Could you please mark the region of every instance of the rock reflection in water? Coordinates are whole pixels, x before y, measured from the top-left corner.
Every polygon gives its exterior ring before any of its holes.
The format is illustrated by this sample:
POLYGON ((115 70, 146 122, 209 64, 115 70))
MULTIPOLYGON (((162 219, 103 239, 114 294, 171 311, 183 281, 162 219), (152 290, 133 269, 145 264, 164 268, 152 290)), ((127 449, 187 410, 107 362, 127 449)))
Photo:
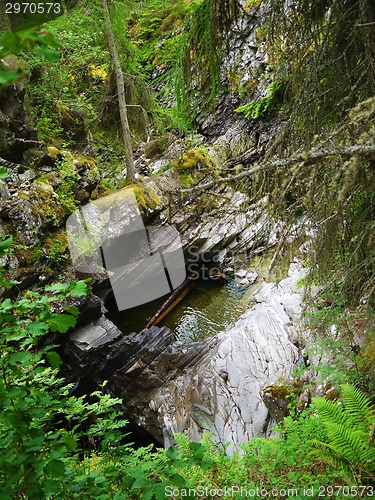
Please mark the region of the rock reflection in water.
POLYGON ((203 340, 208 337, 212 336, 225 329, 235 321, 245 309, 244 303, 240 300, 244 292, 238 289, 233 282, 224 283, 211 281, 199 281, 182 302, 162 321, 161 325, 166 326, 175 332, 177 340, 186 343, 203 340))
MULTIPOLYGON (((245 304, 241 301, 244 291, 238 289, 232 281, 227 283, 211 280, 200 280, 195 282, 193 287, 184 299, 160 322, 159 326, 166 326, 175 333, 177 340, 186 343, 203 340, 205 338, 215 335, 235 322, 245 309, 245 304)), ((107 315, 124 334, 139 331, 144 328, 148 320, 158 309, 168 296, 130 310, 119 312, 113 310, 107 315)))

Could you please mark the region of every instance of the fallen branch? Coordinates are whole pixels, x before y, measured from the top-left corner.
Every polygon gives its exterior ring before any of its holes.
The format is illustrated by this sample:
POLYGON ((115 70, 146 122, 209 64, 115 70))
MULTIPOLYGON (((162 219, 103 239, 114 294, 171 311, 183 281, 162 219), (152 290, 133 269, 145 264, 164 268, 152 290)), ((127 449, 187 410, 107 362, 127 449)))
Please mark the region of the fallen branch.
POLYGON ((176 288, 168 298, 162 305, 156 313, 148 322, 145 328, 150 328, 158 324, 163 318, 169 314, 174 308, 185 296, 190 290, 192 285, 191 277, 188 277, 176 288))
POLYGON ((279 255, 282 250, 283 247, 291 228, 290 226, 287 226, 284 230, 280 238, 276 249, 274 253, 270 263, 268 267, 268 272, 271 272, 279 255))
POLYGON ((358 27, 362 27, 375 25, 375 22, 368 22, 366 23, 356 24, 353 26, 358 27))
POLYGON ((247 177, 255 173, 280 167, 284 168, 298 162, 302 162, 306 165, 326 157, 336 155, 347 157, 358 155, 375 154, 375 144, 370 145, 340 146, 333 148, 313 150, 309 152, 303 152, 297 155, 294 155, 288 159, 274 161, 257 165, 241 173, 218 179, 199 185, 189 188, 182 189, 180 192, 185 193, 192 192, 200 190, 204 190, 221 183, 225 182, 229 182, 247 177))

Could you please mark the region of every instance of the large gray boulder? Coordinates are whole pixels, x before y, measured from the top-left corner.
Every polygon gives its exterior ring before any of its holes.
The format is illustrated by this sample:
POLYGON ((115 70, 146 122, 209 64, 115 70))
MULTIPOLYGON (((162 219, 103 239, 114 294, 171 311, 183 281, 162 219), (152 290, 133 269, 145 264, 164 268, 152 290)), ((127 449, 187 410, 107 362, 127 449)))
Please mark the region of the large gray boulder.
POLYGON ((278 284, 264 283, 255 297, 257 303, 240 318, 230 330, 218 335, 215 343, 209 352, 202 357, 200 361, 156 391, 149 404, 150 410, 155 412, 160 426, 163 430, 165 445, 172 443, 174 434, 183 432, 192 439, 199 440, 204 432, 209 432, 215 441, 223 445, 229 442, 228 453, 234 452, 238 444, 246 442, 252 437, 267 435, 270 430, 270 416, 267 408, 261 398, 261 390, 280 379, 288 380, 298 359, 298 351, 293 342, 298 334, 293 323, 300 313, 301 301, 301 293, 296 284, 304 273, 296 261, 291 267, 288 278, 278 284))

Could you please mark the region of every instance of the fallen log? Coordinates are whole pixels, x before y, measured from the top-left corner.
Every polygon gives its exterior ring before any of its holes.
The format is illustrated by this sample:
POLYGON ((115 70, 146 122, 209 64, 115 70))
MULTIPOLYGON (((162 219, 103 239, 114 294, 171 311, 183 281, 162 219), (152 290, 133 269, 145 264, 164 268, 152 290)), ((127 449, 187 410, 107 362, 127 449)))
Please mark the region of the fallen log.
POLYGON ((156 313, 148 322, 145 328, 149 329, 153 326, 157 325, 163 318, 167 316, 172 309, 185 297, 190 290, 192 286, 192 277, 187 277, 173 292, 168 298, 162 305, 156 313))

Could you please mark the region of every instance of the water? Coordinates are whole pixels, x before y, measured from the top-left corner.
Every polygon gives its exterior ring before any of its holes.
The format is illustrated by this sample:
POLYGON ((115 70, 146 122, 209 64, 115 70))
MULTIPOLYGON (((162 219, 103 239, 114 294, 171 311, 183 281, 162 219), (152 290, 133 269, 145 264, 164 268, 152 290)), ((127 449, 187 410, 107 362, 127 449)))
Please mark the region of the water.
MULTIPOLYGON (((238 289, 234 281, 225 282, 217 280, 201 280, 193 281, 193 287, 179 304, 157 325, 165 326, 175 333, 176 339, 186 343, 202 340, 216 334, 234 324, 241 314, 252 305, 252 297, 264 280, 277 282, 286 277, 288 267, 292 259, 293 253, 289 252, 277 261, 271 273, 268 268, 275 250, 271 249, 263 255, 254 257, 250 263, 241 267, 257 272, 259 276, 257 282, 245 290, 238 289)), ((130 310, 121 311, 121 312, 111 310, 108 316, 125 334, 141 331, 146 325, 149 319, 153 316, 168 297, 167 295, 156 300, 130 310)))
POLYGON ((181 303, 179 307, 177 307, 163 320, 162 324, 174 331, 177 339, 185 343, 202 340, 208 337, 212 336, 225 329, 235 321, 245 310, 245 304, 240 300, 244 293, 238 289, 233 282, 224 283, 212 280, 195 281, 195 286, 181 303))
MULTIPOLYGON (((207 337, 212 336, 225 329, 231 324, 244 312, 246 305, 240 300, 244 293, 235 286, 234 282, 225 283, 214 280, 198 280, 193 282, 192 288, 184 298, 158 325, 167 327, 176 334, 176 339, 185 343, 202 340, 207 337)), ((107 315, 125 334, 141 330, 146 326, 148 319, 152 317, 158 309, 165 302, 167 295, 159 299, 127 311, 112 311, 107 315)))

